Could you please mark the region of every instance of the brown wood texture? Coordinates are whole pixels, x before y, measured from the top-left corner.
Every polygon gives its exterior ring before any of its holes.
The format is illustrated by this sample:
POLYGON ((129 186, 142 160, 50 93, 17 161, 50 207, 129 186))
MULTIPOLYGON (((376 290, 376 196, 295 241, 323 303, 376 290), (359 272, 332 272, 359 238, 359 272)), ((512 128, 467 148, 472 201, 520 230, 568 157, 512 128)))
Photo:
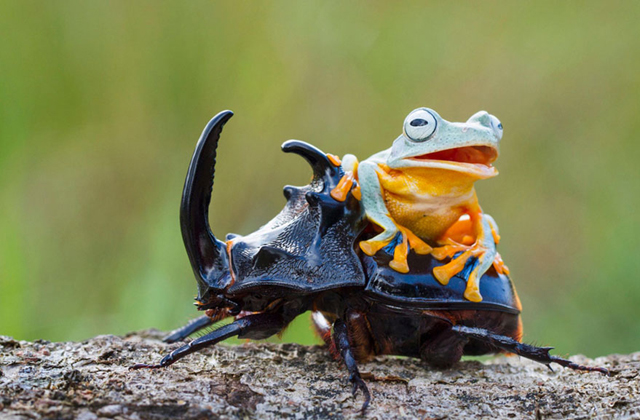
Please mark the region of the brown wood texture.
MULTIPOLYGON (((129 371, 128 366, 138 362, 154 362, 180 344, 167 345, 159 341, 160 333, 152 330, 131 334, 125 337, 99 336, 84 342, 23 342, 0 336, 0 419, 74 418, 85 420, 104 418, 126 419, 305 418, 360 418, 361 393, 354 400, 343 364, 333 360, 325 348, 318 346, 308 347, 294 344, 248 343, 237 346, 220 345, 188 357, 165 370, 129 371)), ((497 357, 484 361, 466 360, 447 370, 432 370, 416 359, 381 357, 360 366, 372 394, 372 402, 364 418, 449 419, 466 418, 640 418, 640 383, 638 379, 640 352, 628 355, 614 355, 591 360, 576 355, 572 360, 589 365, 600 365, 610 369, 613 376, 576 372, 555 366, 555 373, 541 365, 514 357, 497 357)))

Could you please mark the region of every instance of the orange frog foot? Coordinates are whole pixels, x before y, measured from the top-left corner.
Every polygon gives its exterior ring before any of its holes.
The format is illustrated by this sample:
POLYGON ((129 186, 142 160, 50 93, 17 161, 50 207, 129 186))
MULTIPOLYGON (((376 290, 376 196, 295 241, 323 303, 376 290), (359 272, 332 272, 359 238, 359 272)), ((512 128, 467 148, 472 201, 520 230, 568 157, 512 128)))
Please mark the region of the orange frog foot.
MULTIPOLYGON (((417 254, 424 255, 431 253, 432 247, 428 245, 407 228, 396 224, 397 229, 402 237, 402 242, 395 247, 394 252, 394 258, 388 265, 393 269, 401 273, 405 273, 409 272, 409 267, 407 262, 408 250, 413 249, 417 254)), ((393 241, 396 238, 394 237, 386 241, 363 241, 359 243, 360 247, 365 254, 372 256, 393 241)))
MULTIPOLYGON (((461 244, 447 239, 444 246, 433 249, 432 254, 436 259, 441 260, 447 258, 452 258, 450 262, 446 264, 433 269, 434 276, 442 285, 447 285, 450 279, 462 271, 470 257, 474 257, 479 258, 489 250, 477 242, 472 245, 461 244), (463 253, 454 258, 454 255, 461 252, 463 253)), ((482 301, 482 297, 479 291, 479 280, 477 270, 474 269, 470 274, 467 280, 467 284, 464 295, 466 299, 476 302, 482 301)), ((509 274, 508 268, 504 263, 500 255, 496 253, 493 264, 497 272, 501 274, 509 274)))
MULTIPOLYGON (((345 169, 345 173, 341 178, 338 184, 330 192, 331 197, 340 202, 344 202, 346 199, 350 191, 355 198, 359 201, 361 200, 361 189, 358 182, 357 171, 358 163, 357 160, 350 171, 345 169)), ((330 154, 326 154, 327 158, 334 166, 338 167, 342 165, 341 159, 335 155, 330 154)))
POLYGON ((354 176, 353 172, 347 171, 343 176, 335 188, 331 190, 330 194, 336 201, 343 202, 346 200, 349 191, 351 191, 354 197, 359 201, 361 200, 361 191, 360 186, 354 176))

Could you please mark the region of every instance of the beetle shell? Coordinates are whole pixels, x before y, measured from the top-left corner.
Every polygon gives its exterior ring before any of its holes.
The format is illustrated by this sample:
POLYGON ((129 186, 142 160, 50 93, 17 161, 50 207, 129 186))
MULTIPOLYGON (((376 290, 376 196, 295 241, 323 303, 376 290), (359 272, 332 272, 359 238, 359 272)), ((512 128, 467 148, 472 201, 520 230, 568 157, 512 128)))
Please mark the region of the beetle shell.
MULTIPOLYGON (((521 310, 520 302, 510 278, 506 275, 500 274, 492 267, 485 273, 480 282, 480 290, 484 300, 480 302, 472 302, 464 298, 466 283, 464 277, 466 270, 455 276, 446 285, 442 285, 433 275, 433 268, 448 263, 449 259, 440 262, 430 255, 419 255, 412 252, 409 255, 409 266, 412 267, 409 273, 404 274, 390 268, 387 263, 392 260, 393 256, 380 251, 374 258, 360 253, 368 281, 365 289, 367 293, 376 296, 395 302, 399 305, 420 307, 425 310, 489 310, 505 312, 513 314, 519 314, 521 310)), ((468 265, 472 264, 471 260, 468 265)))

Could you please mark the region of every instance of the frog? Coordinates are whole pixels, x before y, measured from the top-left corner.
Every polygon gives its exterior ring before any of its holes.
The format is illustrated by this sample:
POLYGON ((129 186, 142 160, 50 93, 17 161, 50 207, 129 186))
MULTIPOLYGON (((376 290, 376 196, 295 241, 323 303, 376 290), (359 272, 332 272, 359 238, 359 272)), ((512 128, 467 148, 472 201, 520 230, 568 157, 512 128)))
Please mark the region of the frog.
POLYGON ((393 142, 391 147, 360 162, 352 155, 346 155, 340 160, 346 174, 331 195, 338 200, 344 197, 346 189, 355 185, 354 194, 361 200, 364 216, 376 228, 375 236, 359 242, 358 246, 366 255, 373 256, 382 249, 392 248, 393 258, 388 265, 397 272, 406 273, 411 270, 406 259, 410 250, 422 255, 430 254, 438 260, 451 259, 447 263, 434 268, 433 275, 441 284, 446 285, 452 277, 467 273, 465 299, 480 303, 479 279, 493 265, 498 273, 508 274, 508 270, 496 248, 500 240, 499 230, 495 220, 481 209, 474 185, 476 181, 495 177, 499 173, 493 165, 499 154, 499 144, 503 134, 503 126, 499 119, 485 111, 476 112, 465 122, 448 122, 432 109, 421 107, 410 112, 404 120, 402 133, 393 142))

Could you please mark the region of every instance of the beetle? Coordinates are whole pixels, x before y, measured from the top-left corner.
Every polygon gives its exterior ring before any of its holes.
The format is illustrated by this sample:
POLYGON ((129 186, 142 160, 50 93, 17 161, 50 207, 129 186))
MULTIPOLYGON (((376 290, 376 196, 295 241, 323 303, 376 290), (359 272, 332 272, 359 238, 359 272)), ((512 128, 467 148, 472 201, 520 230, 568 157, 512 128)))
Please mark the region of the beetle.
POLYGON ((538 347, 522 343, 521 305, 510 277, 491 268, 483 276, 479 285, 483 301, 475 302, 463 298, 469 266, 444 286, 433 277, 433 268, 449 262, 410 252, 408 258, 411 269, 408 273, 401 273, 388 267, 394 251, 386 248, 372 256, 364 254, 357 244, 376 235, 373 227, 364 217, 359 201, 351 191, 343 201, 337 201, 330 194, 345 174, 340 162, 310 144, 293 139, 281 145, 284 152, 298 154, 310 164, 313 174, 312 182, 302 187, 285 186, 286 205, 278 215, 258 230, 246 236, 228 234, 224 242, 216 238, 209 228, 208 211, 214 179, 217 147, 223 127, 234 113, 224 110, 215 116, 206 126, 197 144, 188 169, 181 202, 180 222, 183 239, 198 286, 197 309, 206 313, 165 338, 166 343, 176 342, 225 318, 233 317, 234 321, 210 332, 173 351, 156 364, 135 364, 132 369, 167 367, 189 354, 232 337, 263 339, 279 333, 298 315, 310 310, 317 331, 347 367, 354 397, 359 389, 364 395, 363 412, 370 402, 370 393, 358 370, 358 362, 365 361, 375 355, 399 355, 420 358, 430 365, 440 368, 452 367, 464 355, 480 355, 504 352, 511 353, 548 365, 554 363, 576 370, 609 373, 605 368, 583 366, 549 353, 552 347, 538 347))

